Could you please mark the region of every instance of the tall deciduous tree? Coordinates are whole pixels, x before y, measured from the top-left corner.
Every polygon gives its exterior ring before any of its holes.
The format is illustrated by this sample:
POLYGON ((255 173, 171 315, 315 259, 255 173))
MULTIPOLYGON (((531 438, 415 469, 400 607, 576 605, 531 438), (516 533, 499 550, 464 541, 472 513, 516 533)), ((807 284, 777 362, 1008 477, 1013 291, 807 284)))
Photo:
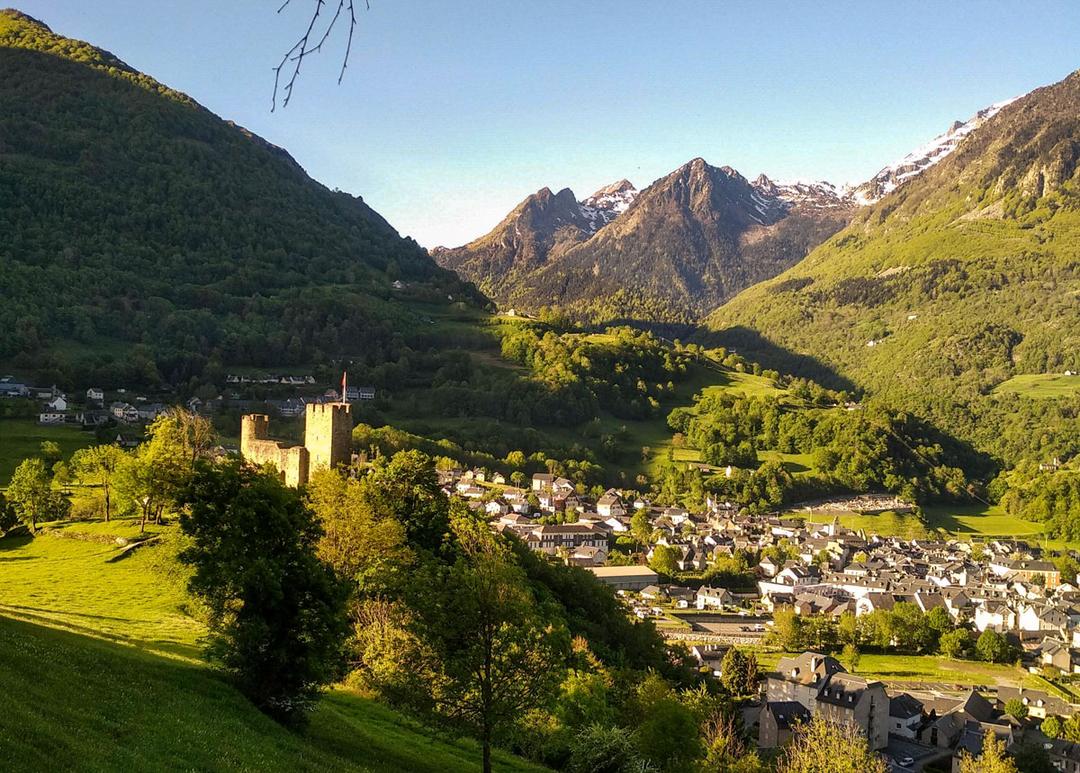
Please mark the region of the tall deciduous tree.
POLYGON ((737 648, 733 646, 725 655, 721 664, 721 681, 727 691, 733 695, 738 696, 754 695, 757 691, 758 673, 758 665, 756 657, 752 654, 746 654, 737 648))
POLYGON ((80 484, 99 487, 102 495, 105 521, 109 522, 112 512, 112 493, 113 481, 125 458, 125 452, 116 445, 99 445, 77 450, 72 457, 72 467, 80 484))
POLYGON ((16 469, 6 491, 6 498, 20 519, 32 533, 36 531, 37 521, 63 518, 67 513, 71 504, 61 493, 52 489, 50 477, 44 461, 38 458, 29 458, 22 461, 16 469))
POLYGON ((976 642, 975 649, 980 659, 992 663, 1003 663, 1013 658, 1015 653, 1008 641, 1003 635, 988 628, 982 632, 976 642))
POLYGON ((497 735, 527 711, 548 701, 560 684, 570 640, 561 622, 533 598, 523 571, 516 564, 508 545, 464 507, 454 515, 452 526, 459 556, 451 566, 421 579, 417 602, 413 604, 423 636, 430 646, 431 695, 437 715, 452 724, 472 730, 479 736, 483 749, 483 771, 491 772, 491 747, 497 735))
POLYGON ((193 545, 181 553, 180 560, 195 567, 188 589, 206 601, 211 616, 208 654, 234 678, 240 690, 267 714, 288 725, 304 723, 321 686, 339 677, 344 664, 343 654, 348 625, 345 609, 349 586, 315 555, 320 532, 315 516, 305 505, 298 492, 284 486, 274 475, 230 463, 216 467, 202 462, 179 497, 186 510, 181 517, 181 528, 193 538, 193 545))
POLYGON ((180 492, 192 473, 194 461, 199 455, 194 451, 190 427, 182 417, 186 412, 176 410, 161 415, 147 427, 148 440, 126 457, 120 468, 117 481, 121 492, 140 512, 140 530, 144 531, 151 514, 158 523, 166 508, 175 505, 180 492))

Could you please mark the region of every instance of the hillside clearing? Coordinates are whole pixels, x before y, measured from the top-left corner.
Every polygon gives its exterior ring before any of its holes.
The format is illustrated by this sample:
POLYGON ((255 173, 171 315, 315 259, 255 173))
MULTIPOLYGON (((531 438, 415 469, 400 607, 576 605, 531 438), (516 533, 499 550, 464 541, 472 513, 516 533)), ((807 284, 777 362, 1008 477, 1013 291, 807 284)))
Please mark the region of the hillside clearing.
POLYGON ((92 444, 95 439, 93 434, 72 426, 44 426, 32 419, 0 419, 0 487, 6 486, 19 463, 25 458, 39 455, 41 443, 51 441, 58 443, 65 460, 76 450, 92 444))
POLYGON ((1062 397, 1069 397, 1080 393, 1080 375, 1050 374, 1021 374, 1013 377, 996 386, 993 393, 1011 393, 1034 399, 1050 399, 1062 397))

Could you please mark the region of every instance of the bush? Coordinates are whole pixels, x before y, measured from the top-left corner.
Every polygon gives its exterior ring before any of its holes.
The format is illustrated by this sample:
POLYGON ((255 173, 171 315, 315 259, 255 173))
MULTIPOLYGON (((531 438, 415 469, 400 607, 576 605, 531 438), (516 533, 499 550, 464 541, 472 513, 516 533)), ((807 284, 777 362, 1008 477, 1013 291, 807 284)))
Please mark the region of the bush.
POLYGON ((631 732, 625 729, 594 724, 580 731, 575 737, 571 745, 571 753, 568 770, 578 773, 628 773, 641 769, 642 761, 635 748, 631 732))

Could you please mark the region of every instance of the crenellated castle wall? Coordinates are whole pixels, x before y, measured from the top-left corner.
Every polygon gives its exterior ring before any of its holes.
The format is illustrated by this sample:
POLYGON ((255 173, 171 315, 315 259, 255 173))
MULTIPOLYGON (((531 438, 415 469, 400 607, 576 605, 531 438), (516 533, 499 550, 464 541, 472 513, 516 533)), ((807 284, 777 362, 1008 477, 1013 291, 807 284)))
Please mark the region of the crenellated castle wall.
POLYGON ((351 434, 352 430, 351 405, 340 404, 311 404, 307 405, 304 445, 291 445, 269 438, 269 417, 260 413, 242 416, 241 437, 241 454, 244 460, 257 466, 274 465, 285 484, 294 487, 306 485, 312 471, 324 467, 334 467, 351 463, 351 434))

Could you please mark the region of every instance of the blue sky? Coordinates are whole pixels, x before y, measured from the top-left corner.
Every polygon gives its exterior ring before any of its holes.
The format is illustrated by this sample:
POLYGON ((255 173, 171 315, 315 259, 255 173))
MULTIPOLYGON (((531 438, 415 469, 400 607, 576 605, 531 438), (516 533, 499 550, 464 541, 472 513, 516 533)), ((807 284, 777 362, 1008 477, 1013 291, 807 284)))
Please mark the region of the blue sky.
POLYGON ((348 73, 341 87, 336 83, 344 37, 332 37, 327 53, 306 65, 291 105, 271 114, 272 67, 303 28, 313 0, 295 0, 279 15, 276 0, 13 0, 20 9, 47 22, 58 33, 88 40, 288 150, 318 181, 362 196, 400 230, 427 246, 460 244, 488 230, 525 195, 542 187, 571 187, 579 198, 622 176, 642 187, 697 155, 752 176, 859 181, 982 107, 1062 78, 1079 66, 1080 15, 1074 2, 797 2, 593 0, 371 0, 371 10, 361 12, 348 73))

